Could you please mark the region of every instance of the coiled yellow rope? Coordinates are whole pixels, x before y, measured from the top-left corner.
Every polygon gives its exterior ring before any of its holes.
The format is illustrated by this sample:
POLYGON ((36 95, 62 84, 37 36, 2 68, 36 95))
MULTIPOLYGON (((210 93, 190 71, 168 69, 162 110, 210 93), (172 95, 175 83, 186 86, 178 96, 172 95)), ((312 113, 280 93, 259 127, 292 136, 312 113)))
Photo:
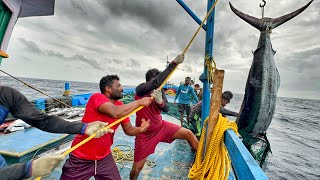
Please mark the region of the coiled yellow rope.
POLYGON ((199 144, 195 162, 189 172, 188 178, 192 180, 201 180, 205 179, 212 180, 223 180, 228 178, 229 173, 231 165, 231 161, 227 150, 224 144, 224 133, 227 129, 231 129, 237 133, 238 128, 235 122, 229 122, 228 119, 219 114, 219 118, 217 123, 213 130, 211 138, 210 137, 209 147, 206 147, 207 151, 203 160, 202 159, 204 148, 204 142, 206 130, 207 122, 209 118, 206 118, 203 129, 202 128, 202 133, 199 144))
MULTIPOLYGON (((121 165, 120 168, 121 170, 124 166, 124 162, 127 161, 132 161, 134 160, 134 156, 133 149, 130 145, 117 145, 113 148, 112 153, 113 157, 116 163, 120 164, 121 165), (122 147, 126 147, 126 149, 124 148, 119 148, 122 147)), ((156 166, 156 165, 155 161, 147 160, 146 159, 146 164, 150 167, 152 168, 156 166)))

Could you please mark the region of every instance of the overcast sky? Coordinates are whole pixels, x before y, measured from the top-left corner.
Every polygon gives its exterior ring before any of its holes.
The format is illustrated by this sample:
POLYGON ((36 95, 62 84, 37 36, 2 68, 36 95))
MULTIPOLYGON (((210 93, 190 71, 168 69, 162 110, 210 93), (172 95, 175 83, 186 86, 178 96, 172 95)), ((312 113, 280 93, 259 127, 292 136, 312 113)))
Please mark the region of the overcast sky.
MULTIPOLYGON (((165 67, 167 55, 171 61, 176 55, 181 53, 198 27, 197 23, 173 0, 56 0, 55 15, 48 17, 36 17, 19 19, 14 29, 8 49, 9 59, 4 59, 1 66, 6 71, 15 76, 36 78, 98 82, 102 76, 109 74, 118 74, 125 85, 137 85, 144 81, 144 73, 151 68, 158 68, 162 71, 165 67)), ((320 22, 320 0, 315 0, 304 12, 288 22, 273 30, 271 37, 273 47, 277 52, 274 58, 280 74, 281 83, 278 96, 283 96, 320 99, 320 40, 319 36, 320 22)), ((227 1, 222 0, 217 3, 215 17, 214 55, 218 68, 225 70, 224 90, 229 90, 243 95, 249 70, 253 57, 252 53, 256 48, 260 32, 243 21, 231 11, 227 1)), ((177 85, 184 77, 189 76, 196 79, 196 83, 201 83, 198 79, 203 70, 205 33, 202 29, 195 41, 185 56, 185 63, 180 66, 183 70, 177 70, 169 80, 177 85)), ((301 7, 310 1, 306 0, 267 0, 265 11, 265 16, 275 18, 289 13, 301 7)), ((250 15, 261 18, 261 11, 258 0, 249 0, 245 1, 231 0, 232 4, 239 10, 250 15)), ((200 19, 205 18, 207 0, 196 1, 184 0, 200 19)))

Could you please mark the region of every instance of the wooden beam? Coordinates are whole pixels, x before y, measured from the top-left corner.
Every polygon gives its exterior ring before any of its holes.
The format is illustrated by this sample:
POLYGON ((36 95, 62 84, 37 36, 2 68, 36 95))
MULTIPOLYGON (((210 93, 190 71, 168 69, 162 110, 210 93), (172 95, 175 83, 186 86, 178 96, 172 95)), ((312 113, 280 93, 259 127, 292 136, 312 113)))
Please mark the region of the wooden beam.
POLYGON ((213 87, 211 92, 210 111, 209 119, 207 129, 206 142, 206 146, 204 147, 208 147, 212 133, 214 128, 217 123, 220 110, 222 95, 223 82, 224 78, 224 70, 215 70, 214 74, 213 87))

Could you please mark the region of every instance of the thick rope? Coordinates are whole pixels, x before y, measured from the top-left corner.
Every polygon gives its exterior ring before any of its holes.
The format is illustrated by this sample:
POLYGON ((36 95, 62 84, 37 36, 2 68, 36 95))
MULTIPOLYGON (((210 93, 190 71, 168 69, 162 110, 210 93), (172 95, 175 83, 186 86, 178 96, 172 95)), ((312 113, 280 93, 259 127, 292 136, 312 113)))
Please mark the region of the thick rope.
POLYGON ((199 144, 195 162, 192 167, 189 173, 188 178, 192 180, 201 180, 205 179, 212 180, 223 180, 228 178, 229 173, 231 166, 231 161, 224 143, 224 132, 229 129, 233 130, 237 133, 238 128, 235 122, 229 122, 228 119, 219 114, 219 118, 217 123, 212 133, 208 147, 206 148, 207 152, 203 160, 202 159, 202 155, 204 150, 205 142, 204 142, 206 131, 207 122, 209 118, 206 118, 202 132, 199 144))
POLYGON ((205 59, 205 63, 207 68, 207 75, 208 83, 211 83, 212 85, 214 78, 214 73, 216 69, 216 63, 212 57, 211 59, 209 54, 207 54, 205 59))
MULTIPOLYGON (((213 10, 216 5, 216 3, 219 1, 217 0, 216 0, 208 12, 206 16, 197 30, 186 47, 185 48, 182 54, 184 55, 187 51, 197 35, 204 23, 207 19, 213 10)), ((92 139, 96 136, 96 133, 93 134, 76 145, 72 147, 68 150, 63 153, 62 155, 66 156, 67 155, 76 149, 92 139)), ((110 124, 106 127, 101 129, 102 130, 110 128, 119 123, 131 115, 142 109, 145 106, 140 106, 127 115, 110 124)), ((177 65, 167 77, 163 82, 158 89, 161 89, 166 83, 176 69, 177 69, 178 65, 177 65)), ((39 177, 35 179, 37 180, 41 180, 41 177, 39 177)))
MULTIPOLYGON (((120 168, 121 170, 124 166, 124 162, 127 161, 132 161, 134 160, 134 156, 133 149, 130 145, 117 145, 113 148, 112 153, 112 155, 116 163, 120 164, 121 165, 120 168), (124 148, 119 148, 122 147, 126 147, 126 149, 124 148)), ((156 165, 155 161, 147 160, 146 159, 146 164, 150 167, 152 168, 156 166, 156 165)))
POLYGON ((132 161, 133 159, 133 150, 131 146, 127 145, 117 145, 113 148, 112 152, 112 155, 115 162, 119 164, 121 164, 120 170, 121 169, 124 167, 124 161, 132 161), (127 149, 123 149, 123 148, 121 149, 120 147, 127 147, 127 149))
POLYGON ((65 103, 64 102, 57 99, 51 96, 36 88, 21 80, 15 77, 4 71, 0 69, 1 72, 9 76, 18 81, 22 83, 28 87, 46 96, 51 98, 55 101, 59 102, 67 107, 72 108, 71 106, 65 103))

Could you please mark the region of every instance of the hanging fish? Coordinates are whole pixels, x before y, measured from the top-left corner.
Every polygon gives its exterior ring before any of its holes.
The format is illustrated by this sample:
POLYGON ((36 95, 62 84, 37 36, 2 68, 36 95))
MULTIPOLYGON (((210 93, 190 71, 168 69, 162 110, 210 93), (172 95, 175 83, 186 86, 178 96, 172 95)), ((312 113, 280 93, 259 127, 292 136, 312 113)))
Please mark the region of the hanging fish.
POLYGON ((236 121, 238 125, 239 131, 243 139, 243 143, 248 147, 256 143, 260 140, 263 140, 267 142, 267 151, 270 151, 270 146, 266 136, 266 132, 271 122, 274 115, 277 95, 280 84, 280 77, 274 61, 274 56, 275 52, 272 47, 270 36, 272 30, 303 12, 312 2, 312 0, 310 2, 301 8, 289 14, 276 18, 263 17, 260 19, 241 12, 235 8, 229 3, 232 11, 242 19, 260 31, 260 36, 257 48, 254 52, 254 56, 246 84, 245 93, 241 108, 241 113, 236 121))

